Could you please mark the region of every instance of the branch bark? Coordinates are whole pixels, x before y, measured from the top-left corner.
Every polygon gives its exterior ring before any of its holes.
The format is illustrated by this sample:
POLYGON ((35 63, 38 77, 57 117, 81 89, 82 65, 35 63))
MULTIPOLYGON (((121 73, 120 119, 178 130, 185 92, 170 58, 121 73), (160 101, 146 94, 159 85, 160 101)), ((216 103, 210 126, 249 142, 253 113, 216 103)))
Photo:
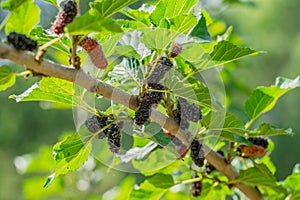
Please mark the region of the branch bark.
MULTIPOLYGON (((81 69, 75 69, 58 64, 48 60, 44 60, 40 63, 34 59, 35 55, 31 52, 23 51, 18 51, 11 46, 0 42, 0 59, 7 59, 21 65, 27 66, 26 68, 42 74, 66 80, 77 84, 94 93, 100 94, 104 97, 112 100, 117 103, 119 103, 134 110, 138 110, 137 97, 94 78, 87 74, 81 69)), ((220 156, 207 146, 203 144, 206 159, 211 164, 229 178, 229 180, 234 180, 238 175, 231 165, 226 163, 223 157, 220 156)), ((151 120, 156 122, 169 131, 175 134, 182 142, 188 146, 190 145, 185 136, 186 132, 180 129, 177 123, 172 119, 159 112, 152 108, 151 120)), ((237 188, 246 195, 249 199, 258 200, 262 199, 262 197, 258 190, 250 186, 244 185, 236 182, 233 186, 237 188)))

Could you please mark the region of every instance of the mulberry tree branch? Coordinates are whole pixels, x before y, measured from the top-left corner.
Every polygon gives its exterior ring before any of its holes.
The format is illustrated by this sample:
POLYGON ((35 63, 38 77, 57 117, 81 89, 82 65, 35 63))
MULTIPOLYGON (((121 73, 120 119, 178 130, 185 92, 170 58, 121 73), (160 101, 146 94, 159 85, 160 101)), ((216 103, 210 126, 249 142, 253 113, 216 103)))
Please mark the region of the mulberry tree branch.
MULTIPOLYGON (((40 62, 35 60, 35 55, 31 52, 23 51, 19 51, 7 44, 0 42, 0 59, 7 59, 18 64, 26 66, 26 68, 40 74, 43 74, 47 76, 59 78, 75 83, 80 86, 85 88, 91 92, 99 94, 106 98, 110 99, 127 107, 134 110, 138 110, 137 97, 94 78, 87 74, 81 69, 75 69, 58 64, 48 60, 44 60, 40 62)), ((203 143, 206 160, 210 163, 217 169, 227 176, 232 182, 238 175, 230 164, 226 163, 225 159, 216 153, 203 143)), ((189 147, 189 144, 185 136, 185 132, 179 128, 178 124, 172 119, 152 108, 151 120, 156 122, 169 131, 173 133, 185 144, 189 147)), ((244 185, 240 183, 234 183, 233 186, 237 188, 242 192, 250 199, 257 200, 262 199, 262 197, 258 190, 250 186, 244 185)))

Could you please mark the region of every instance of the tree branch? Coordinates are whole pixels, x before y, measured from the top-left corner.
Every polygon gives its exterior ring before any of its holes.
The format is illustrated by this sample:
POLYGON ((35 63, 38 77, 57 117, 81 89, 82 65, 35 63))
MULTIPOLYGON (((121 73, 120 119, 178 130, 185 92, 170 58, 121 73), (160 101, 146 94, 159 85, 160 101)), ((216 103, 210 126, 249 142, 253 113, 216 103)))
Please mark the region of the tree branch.
MULTIPOLYGON (((87 74, 81 69, 76 69, 68 67, 46 60, 39 62, 34 59, 35 55, 31 52, 23 51, 18 51, 11 46, 0 42, 0 58, 10 60, 18 64, 26 66, 28 70, 32 70, 35 72, 73 82, 85 88, 91 92, 99 94, 106 98, 110 99, 117 103, 119 103, 134 110, 138 110, 137 97, 94 78, 87 74)), ((175 134, 184 144, 188 146, 190 145, 186 137, 186 132, 180 129, 177 123, 172 119, 159 112, 152 108, 151 116, 151 120, 156 122, 169 131, 175 134)), ((223 157, 220 156, 207 146, 203 144, 205 154, 207 161, 229 178, 229 180, 234 180, 238 175, 230 164, 227 164, 223 157)), ((250 199, 257 200, 262 199, 261 195, 258 190, 252 187, 237 183, 236 182, 233 186, 237 188, 242 192, 250 199)))

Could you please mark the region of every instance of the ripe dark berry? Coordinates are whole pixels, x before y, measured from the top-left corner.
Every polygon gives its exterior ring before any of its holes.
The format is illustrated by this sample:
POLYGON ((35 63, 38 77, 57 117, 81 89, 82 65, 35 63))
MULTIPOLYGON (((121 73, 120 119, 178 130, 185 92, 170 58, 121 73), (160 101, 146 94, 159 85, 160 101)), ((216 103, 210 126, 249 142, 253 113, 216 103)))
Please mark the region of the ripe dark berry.
POLYGON ((155 69, 151 68, 149 72, 151 73, 148 78, 147 81, 149 83, 157 83, 162 79, 163 79, 166 73, 173 67, 173 63, 171 62, 169 58, 165 57, 161 57, 157 63, 156 65, 152 66, 155 69))
POLYGON ((191 145, 190 150, 191 148, 191 157, 193 161, 197 166, 202 167, 204 164, 205 157, 204 152, 202 148, 202 144, 198 141, 199 140, 193 139, 191 145))
POLYGON ((171 58, 173 58, 177 56, 181 53, 182 49, 182 48, 181 44, 175 43, 172 49, 171 58))
POLYGON ((107 134, 109 147, 111 151, 111 152, 116 153, 118 153, 120 149, 120 138, 121 140, 120 128, 118 124, 112 123, 108 129, 107 134))
MULTIPOLYGON (((192 187, 191 192, 193 197, 197 197, 201 195, 202 189, 202 181, 197 181, 192 183, 192 187)), ((198 178, 200 177, 196 174, 191 178, 198 178)))
POLYGON ((96 115, 94 115, 85 121, 85 125, 91 133, 99 132, 99 134, 98 135, 99 138, 102 139, 107 135, 107 128, 102 131, 104 132, 100 132, 99 131, 104 128, 109 124, 107 122, 108 118, 106 117, 100 117, 96 115))
MULTIPOLYGON (((151 102, 151 104, 155 104, 159 103, 162 99, 163 98, 163 94, 162 92, 150 91, 145 93, 143 99, 147 101, 151 102)), ((148 89, 155 90, 164 90, 164 86, 160 84, 156 83, 148 83, 148 89)))
POLYGON ((108 65, 108 62, 104 54, 101 46, 97 41, 97 40, 87 37, 80 42, 79 45, 80 46, 87 51, 90 58, 92 62, 97 68, 102 69, 106 69, 108 65))
POLYGON ((15 32, 11 32, 7 37, 7 41, 14 46, 14 48, 18 49, 19 50, 27 50, 32 51, 36 49, 38 45, 37 46, 37 42, 27 37, 23 34, 19 34, 15 32))
POLYGON ((59 34, 63 33, 65 31, 63 30, 65 26, 73 21, 77 14, 77 6, 75 1, 73 0, 69 0, 63 7, 61 11, 58 14, 56 21, 53 23, 52 28, 54 32, 54 33, 59 34))
POLYGON ((248 142, 249 140, 252 144, 261 146, 266 149, 268 146, 268 138, 266 137, 250 137, 249 139, 248 137, 248 142))
POLYGON ((197 105, 193 104, 189 104, 185 99, 181 98, 179 98, 178 104, 178 108, 180 108, 181 114, 181 120, 185 119, 186 120, 194 122, 198 122, 202 117, 201 109, 197 105))
MULTIPOLYGON (((209 174, 216 169, 215 167, 208 162, 207 162, 205 166, 205 173, 209 174)), ((224 157, 224 152, 220 150, 218 150, 217 153, 224 157)))
POLYGON ((143 125, 149 118, 151 114, 151 109, 139 108, 141 109, 138 109, 135 113, 135 115, 134 120, 137 125, 143 125))

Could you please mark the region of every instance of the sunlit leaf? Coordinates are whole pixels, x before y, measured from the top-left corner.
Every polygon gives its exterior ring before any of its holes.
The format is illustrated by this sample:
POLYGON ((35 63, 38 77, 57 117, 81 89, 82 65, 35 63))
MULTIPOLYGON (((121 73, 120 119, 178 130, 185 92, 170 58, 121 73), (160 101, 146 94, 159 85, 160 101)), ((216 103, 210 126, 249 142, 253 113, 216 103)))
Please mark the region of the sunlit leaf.
POLYGON ((64 104, 78 106, 82 103, 80 103, 81 100, 73 96, 73 83, 63 80, 55 78, 43 78, 40 82, 35 84, 23 93, 19 95, 12 95, 8 98, 15 99, 17 103, 18 102, 33 101, 45 101, 64 104))
POLYGON ((155 10, 152 13, 150 17, 151 20, 154 25, 159 26, 162 19, 166 19, 167 18, 169 19, 178 16, 186 14, 190 14, 191 11, 197 2, 197 0, 179 0, 175 1, 169 0, 161 0, 156 6, 155 10))
POLYGON ((6 34, 10 34, 9 33, 14 31, 18 33, 23 33, 21 34, 29 35, 34 25, 35 26, 40 20, 40 10, 39 8, 34 2, 30 1, 26 1, 26 2, 22 4, 12 11, 10 15, 6 24, 5 29, 6 34))
POLYGON ((250 117, 252 122, 255 120, 264 113, 268 112, 269 111, 273 108, 280 97, 289 91, 300 86, 300 76, 296 78, 292 80, 293 79, 288 79, 281 77, 277 78, 276 82, 274 86, 266 87, 257 87, 246 102, 245 105, 245 109, 247 113, 250 117))
POLYGON ((194 27, 197 23, 196 17, 192 14, 188 14, 190 15, 182 15, 174 17, 175 18, 168 19, 170 23, 170 29, 171 29, 179 33, 183 34, 187 34, 193 26, 194 27))
POLYGON ((5 65, 0 67, 0 91, 3 91, 14 85, 16 80, 16 77, 12 72, 11 68, 8 66, 5 65))
POLYGON ((33 1, 31 0, 9 0, 5 2, 1 2, 1 5, 2 9, 6 9, 12 11, 16 9, 24 3, 29 1, 33 1))
POLYGON ((93 9, 97 10, 103 17, 107 17, 119 11, 123 8, 137 1, 138 0, 98 0, 98 1, 90 3, 90 7, 93 9))
POLYGON ((263 186, 273 190, 279 193, 285 192, 285 191, 282 187, 278 185, 275 177, 274 177, 266 166, 267 165, 262 164, 258 164, 253 167, 249 168, 245 170, 241 170, 239 176, 233 181, 240 183, 255 186, 263 186))
POLYGON ((100 32, 104 31, 113 32, 122 32, 121 28, 120 27, 113 19, 107 18, 106 18, 101 15, 96 11, 90 10, 83 15, 75 18, 72 22, 66 26, 66 29, 68 33, 73 35, 84 34, 88 34, 94 32, 100 32))
POLYGON ((247 131, 248 136, 267 136, 284 135, 293 135, 293 133, 291 129, 286 129, 288 130, 282 129, 280 129, 272 127, 271 125, 267 123, 264 123, 260 125, 258 129, 254 130, 247 131))

